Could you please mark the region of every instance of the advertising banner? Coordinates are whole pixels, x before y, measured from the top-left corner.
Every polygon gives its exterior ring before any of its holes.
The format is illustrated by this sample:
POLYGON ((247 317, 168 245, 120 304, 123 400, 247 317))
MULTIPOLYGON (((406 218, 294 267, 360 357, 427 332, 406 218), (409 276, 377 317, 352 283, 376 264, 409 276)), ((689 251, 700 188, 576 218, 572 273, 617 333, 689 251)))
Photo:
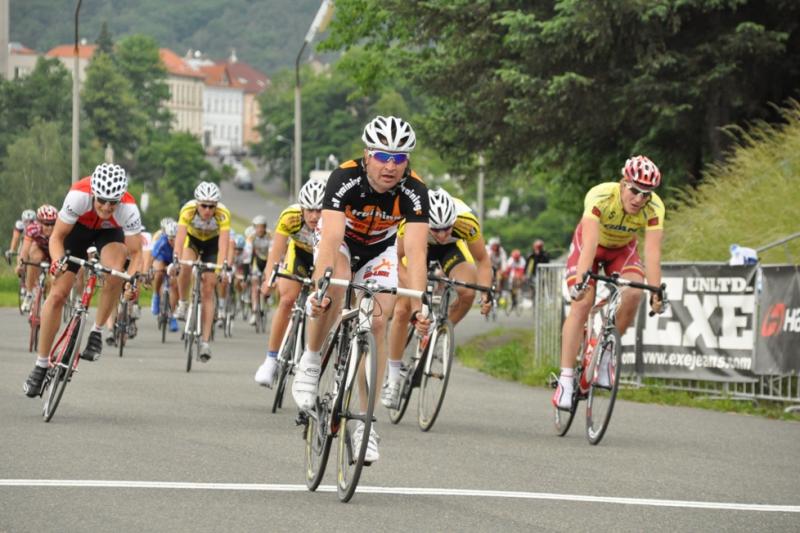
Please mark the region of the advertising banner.
POLYGON ((662 278, 666 284, 670 306, 665 314, 649 317, 648 296, 643 299, 635 329, 631 328, 623 340, 623 371, 637 373, 644 376, 719 381, 748 381, 754 379, 754 365, 753 356, 755 320, 755 284, 756 266, 730 266, 722 264, 664 264, 662 268, 662 278))
POLYGON ((756 342, 756 360, 754 369, 757 374, 776 375, 791 372, 800 372, 800 273, 797 266, 764 266, 762 270, 760 285, 756 342))

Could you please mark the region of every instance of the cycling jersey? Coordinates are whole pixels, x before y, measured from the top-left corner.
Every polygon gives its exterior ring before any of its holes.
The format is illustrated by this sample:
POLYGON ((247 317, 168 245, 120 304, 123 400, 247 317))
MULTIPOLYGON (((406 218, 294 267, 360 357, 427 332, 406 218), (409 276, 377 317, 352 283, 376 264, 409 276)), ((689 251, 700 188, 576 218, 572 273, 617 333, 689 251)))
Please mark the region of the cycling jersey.
POLYGON ((191 200, 185 204, 181 209, 178 222, 178 226, 183 226, 187 228, 187 235, 201 241, 205 241, 217 238, 222 231, 230 231, 231 216, 229 210, 221 203, 217 203, 214 215, 207 220, 203 220, 197 210, 197 200, 191 200))
POLYGON ((505 266, 505 271, 506 275, 510 274, 516 277, 520 278, 524 277, 525 271, 525 259, 520 257, 517 259, 509 258, 505 266))
POLYGON ((487 246, 487 253, 489 257, 492 268, 496 271, 502 271, 507 261, 507 256, 505 251, 501 246, 497 252, 493 252, 490 246, 487 246))
POLYGON ((44 234, 42 226, 38 221, 34 221, 25 228, 25 237, 31 239, 37 246, 41 250, 46 254, 49 255, 49 236, 44 234))
POLYGON ((26 228, 26 224, 20 219, 15 222, 14 229, 19 232, 23 232, 26 228))
POLYGON ((153 246, 153 239, 151 233, 147 232, 140 232, 140 236, 142 240, 142 251, 144 252, 152 250, 153 246))
POLYGON ((116 206, 112 215, 109 219, 103 219, 99 217, 94 209, 93 198, 91 191, 91 177, 86 177, 72 185, 66 197, 58 216, 64 222, 71 225, 79 224, 89 229, 96 230, 121 228, 126 236, 134 235, 142 232, 141 216, 133 196, 127 191, 116 206))
POLYGON ((286 208, 280 215, 275 229, 276 233, 290 238, 298 248, 309 253, 313 253, 314 239, 314 231, 307 226, 304 221, 300 204, 293 204, 286 208))
POLYGON ((266 260, 269 252, 271 241, 269 233, 268 232, 260 237, 254 233, 249 240, 251 241, 254 256, 258 259, 266 260))
POLYGON ((162 233, 160 237, 156 241, 152 248, 152 257, 156 260, 160 261, 166 264, 171 264, 173 256, 173 248, 169 243, 168 237, 162 233))
POLYGON ((351 249, 351 253, 355 255, 367 254, 373 256, 394 243, 400 221, 428 223, 429 207, 427 189, 420 177, 409 169, 397 185, 384 193, 377 192, 369 185, 363 159, 347 161, 333 172, 327 182, 323 204, 323 209, 338 211, 344 213, 346 219, 345 242, 351 249))
POLYGON ((648 203, 636 214, 625 214, 620 194, 621 190, 620 182, 607 182, 594 187, 585 195, 583 216, 598 220, 600 232, 599 245, 608 248, 622 248, 634 239, 636 233, 643 228, 647 231, 663 229, 665 210, 663 202, 657 194, 653 193, 648 203))

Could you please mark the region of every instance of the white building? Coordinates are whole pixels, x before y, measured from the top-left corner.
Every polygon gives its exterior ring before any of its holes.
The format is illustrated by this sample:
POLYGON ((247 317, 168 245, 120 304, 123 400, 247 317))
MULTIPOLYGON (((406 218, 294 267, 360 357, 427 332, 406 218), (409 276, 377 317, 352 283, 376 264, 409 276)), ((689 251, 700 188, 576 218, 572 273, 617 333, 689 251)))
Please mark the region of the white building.
POLYGON ((242 150, 244 146, 244 90, 236 81, 230 78, 225 63, 215 63, 209 59, 202 57, 199 53, 195 53, 186 58, 187 63, 193 67, 199 69, 205 76, 205 84, 203 100, 203 143, 206 148, 221 149, 236 151, 242 150))

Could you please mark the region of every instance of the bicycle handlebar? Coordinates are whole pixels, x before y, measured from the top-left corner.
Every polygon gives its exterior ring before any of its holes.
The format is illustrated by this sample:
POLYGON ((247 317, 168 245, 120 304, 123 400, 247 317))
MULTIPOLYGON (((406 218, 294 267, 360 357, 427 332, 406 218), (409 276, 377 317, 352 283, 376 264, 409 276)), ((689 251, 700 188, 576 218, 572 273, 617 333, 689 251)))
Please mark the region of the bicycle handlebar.
MULTIPOLYGON (((612 276, 605 276, 587 271, 584 275, 579 283, 576 287, 579 290, 584 290, 588 284, 589 280, 592 279, 612 284, 616 286, 626 286, 645 290, 658 295, 660 300, 666 303, 667 299, 666 286, 664 282, 658 287, 630 280, 623 278, 617 273, 612 274, 612 276)), ((651 310, 648 315, 653 317, 655 313, 651 310)))
POLYGON ((198 266, 204 270, 215 270, 220 266, 216 263, 204 262, 196 260, 195 261, 183 260, 179 260, 178 262, 183 265, 191 267, 198 266))
POLYGON ((50 267, 50 263, 45 261, 41 262, 31 262, 23 260, 21 263, 23 265, 33 266, 38 267, 43 269, 47 269, 50 267))
POLYGON ((72 256, 65 256, 68 261, 81 266, 85 268, 90 269, 96 272, 108 274, 122 279, 129 282, 133 282, 140 276, 137 274, 132 275, 110 268, 106 267, 98 262, 93 262, 85 260, 84 259, 72 256))
POLYGON ((485 292, 491 296, 495 292, 493 287, 488 287, 456 280, 450 278, 437 276, 429 273, 428 278, 429 281, 442 282, 447 284, 459 286, 483 292, 485 292))
POLYGON ((328 268, 322 278, 318 279, 318 290, 316 296, 317 301, 321 302, 324 297, 329 285, 332 285, 347 288, 356 288, 372 294, 378 293, 393 294, 413 298, 422 299, 425 304, 426 291, 422 291, 397 287, 382 287, 370 281, 363 283, 356 283, 351 280, 332 278, 332 269, 328 268))

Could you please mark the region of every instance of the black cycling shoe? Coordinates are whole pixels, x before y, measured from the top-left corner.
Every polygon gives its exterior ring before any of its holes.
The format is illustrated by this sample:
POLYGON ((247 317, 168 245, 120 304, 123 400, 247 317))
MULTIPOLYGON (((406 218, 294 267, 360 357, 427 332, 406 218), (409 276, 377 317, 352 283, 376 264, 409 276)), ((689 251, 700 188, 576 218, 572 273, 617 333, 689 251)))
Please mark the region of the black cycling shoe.
POLYGON ((90 332, 86 348, 84 350, 80 355, 81 359, 89 361, 96 361, 102 356, 102 339, 101 332, 93 331, 90 332))
POLYGON ((117 343, 116 339, 112 334, 105 339, 106 344, 109 346, 116 347, 117 343))
POLYGON ((27 396, 32 398, 40 395, 42 390, 43 383, 48 370, 46 367, 35 366, 23 386, 23 390, 27 396))

